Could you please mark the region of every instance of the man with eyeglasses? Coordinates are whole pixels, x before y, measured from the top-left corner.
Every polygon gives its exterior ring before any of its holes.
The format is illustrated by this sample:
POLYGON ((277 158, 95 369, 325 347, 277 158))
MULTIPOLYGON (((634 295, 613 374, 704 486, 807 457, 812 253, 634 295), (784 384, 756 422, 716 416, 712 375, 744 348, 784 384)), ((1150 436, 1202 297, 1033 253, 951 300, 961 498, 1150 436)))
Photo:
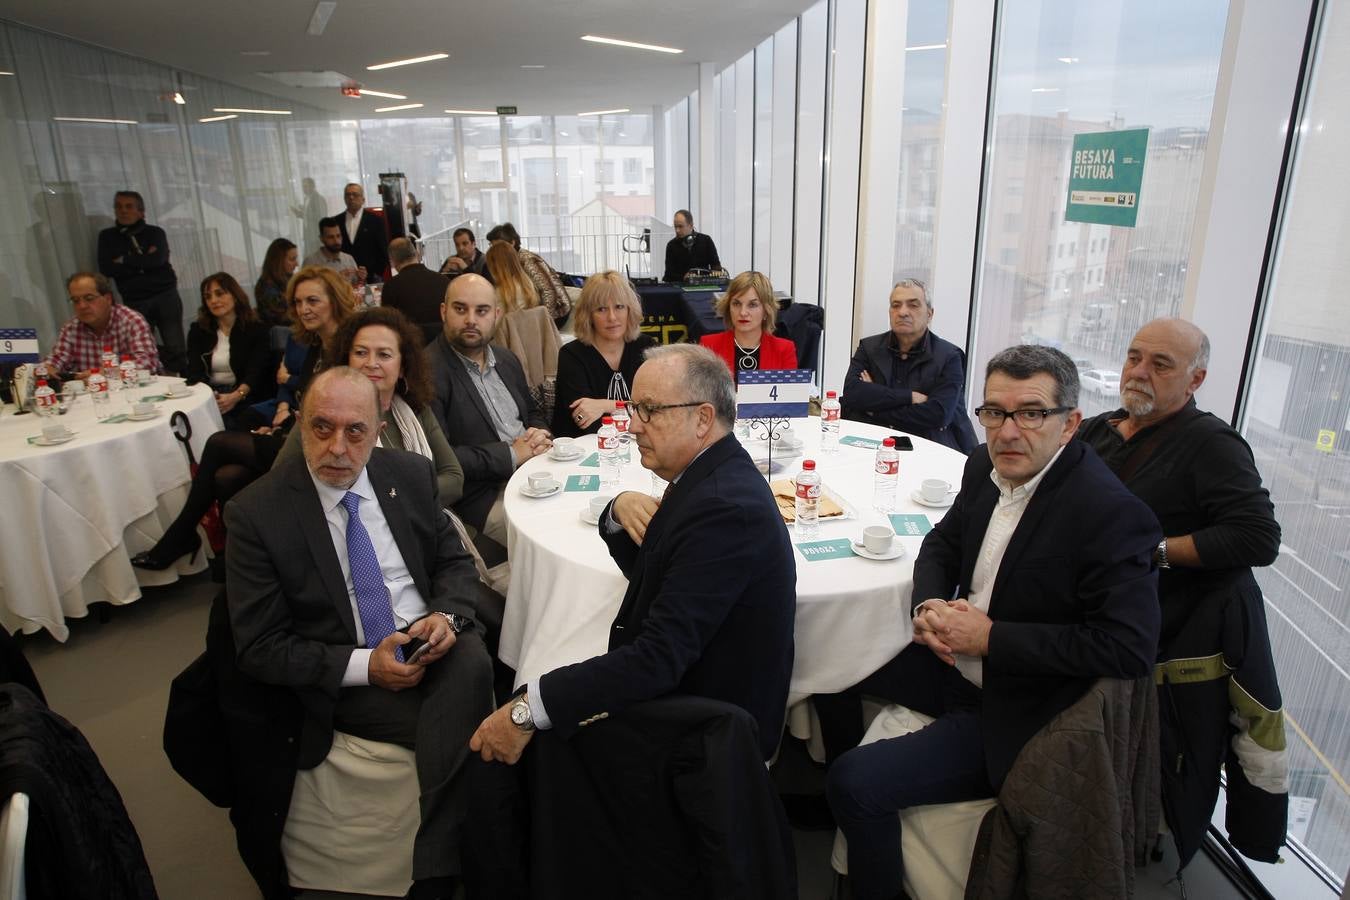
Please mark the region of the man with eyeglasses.
POLYGON ((769 487, 733 434, 735 394, 729 371, 720 358, 704 347, 681 344, 649 349, 634 379, 632 432, 644 465, 671 484, 660 501, 638 491, 619 494, 601 517, 598 532, 630 583, 610 632, 609 653, 552 671, 529 683, 524 692, 483 721, 469 746, 488 760, 515 764, 537 729, 550 729, 566 740, 585 727, 623 713, 630 704, 678 693, 722 700, 742 707, 757 720, 760 751, 767 760, 775 750, 782 730, 793 655, 796 567, 786 530, 769 487))
POLYGON ((912 278, 897 282, 889 297, 889 331, 862 339, 850 363, 840 400, 842 415, 849 419, 889 427, 969 453, 977 444, 963 398, 965 359, 961 349, 933 334, 929 328, 934 310, 924 282, 912 278))
POLYGON ((123 355, 130 355, 138 367, 157 373, 160 367, 154 336, 147 321, 141 314, 126 306, 115 303, 109 279, 100 273, 78 272, 68 278, 67 289, 74 316, 61 329, 46 364, 55 373, 70 373, 82 380, 100 367, 104 347, 110 347, 119 361, 123 355))
POLYGON ((364 269, 367 283, 377 283, 383 280, 388 264, 387 250, 389 241, 385 220, 382 216, 365 215, 365 197, 362 185, 350 183, 344 187, 345 213, 334 217, 339 225, 342 236, 341 250, 355 259, 358 267, 364 269))
POLYGON ((1249 446, 1238 432, 1216 416, 1199 410, 1193 397, 1206 378, 1210 349, 1208 337, 1194 324, 1178 318, 1161 318, 1145 324, 1130 341, 1121 373, 1120 408, 1085 421, 1080 436, 1159 518, 1165 537, 1156 546, 1162 619, 1158 667, 1164 808, 1183 868, 1203 841, 1217 799, 1221 764, 1227 773, 1227 823, 1234 846, 1251 858, 1273 863, 1285 839, 1288 796, 1288 760, 1281 697, 1266 624, 1264 598, 1250 568, 1273 564, 1280 551, 1281 529, 1249 446))
MULTIPOLYGON (((995 796, 1022 746, 1057 714, 1077 701, 1099 677, 1134 679, 1150 673, 1157 647, 1159 612, 1153 551, 1161 535, 1154 514, 1122 485, 1090 447, 1073 439, 1079 423, 1077 370, 1068 356, 1048 347, 1024 345, 1003 350, 988 362, 983 404, 975 410, 988 442, 969 456, 957 501, 923 542, 915 564, 911 604, 913 644, 849 693, 880 695, 936 719, 921 731, 856 747, 831 761, 826 795, 848 843, 849 876, 859 900, 903 896, 899 810, 913 806, 995 796)), ((862 737, 861 715, 842 715, 843 703, 821 719, 828 752, 862 737)))

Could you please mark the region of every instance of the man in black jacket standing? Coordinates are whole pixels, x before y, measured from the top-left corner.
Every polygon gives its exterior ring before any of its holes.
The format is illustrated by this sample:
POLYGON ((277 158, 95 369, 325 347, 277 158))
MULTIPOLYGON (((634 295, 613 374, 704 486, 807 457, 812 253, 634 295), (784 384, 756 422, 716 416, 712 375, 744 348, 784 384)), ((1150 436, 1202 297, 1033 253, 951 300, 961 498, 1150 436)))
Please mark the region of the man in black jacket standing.
POLYGON ((714 243, 709 236, 695 231, 691 212, 681 209, 674 214, 673 226, 676 236, 667 243, 664 282, 681 282, 690 269, 722 269, 721 263, 714 243))
POLYGON ((366 283, 377 283, 383 280, 389 263, 387 252, 389 239, 384 218, 366 211, 364 190, 360 184, 350 183, 344 187, 345 212, 335 217, 342 232, 342 251, 351 255, 359 266, 366 269, 366 283))
POLYGON ((1227 825, 1233 845, 1250 858, 1274 863, 1286 833, 1289 764, 1281 700, 1265 617, 1265 603, 1250 567, 1273 564, 1279 553, 1282 532, 1248 444, 1227 422, 1198 409, 1193 396, 1206 378, 1210 341, 1196 325, 1175 317, 1145 323, 1130 343, 1121 373, 1120 408, 1085 421, 1080 433, 1124 483, 1156 513, 1166 537, 1156 547, 1162 620, 1158 665, 1164 808, 1183 868, 1202 843, 1218 796, 1220 767, 1227 769, 1227 825))
POLYGON ((178 291, 176 275, 170 261, 170 251, 164 230, 145 222, 145 207, 142 195, 134 191, 117 191, 114 201, 115 225, 99 232, 97 252, 99 271, 114 280, 125 304, 141 314, 153 329, 158 329, 163 346, 159 356, 167 372, 181 372, 185 362, 185 344, 181 297, 178 291))

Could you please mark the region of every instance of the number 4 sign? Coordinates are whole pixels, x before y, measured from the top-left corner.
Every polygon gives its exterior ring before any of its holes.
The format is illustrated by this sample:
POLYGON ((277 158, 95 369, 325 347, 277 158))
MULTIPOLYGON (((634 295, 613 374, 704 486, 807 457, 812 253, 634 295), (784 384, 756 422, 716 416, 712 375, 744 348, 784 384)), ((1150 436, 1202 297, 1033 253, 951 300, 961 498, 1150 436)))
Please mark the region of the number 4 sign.
POLYGON ((814 386, 814 370, 795 369, 791 370, 763 370, 738 372, 737 401, 737 418, 801 418, 807 416, 809 399, 814 386))

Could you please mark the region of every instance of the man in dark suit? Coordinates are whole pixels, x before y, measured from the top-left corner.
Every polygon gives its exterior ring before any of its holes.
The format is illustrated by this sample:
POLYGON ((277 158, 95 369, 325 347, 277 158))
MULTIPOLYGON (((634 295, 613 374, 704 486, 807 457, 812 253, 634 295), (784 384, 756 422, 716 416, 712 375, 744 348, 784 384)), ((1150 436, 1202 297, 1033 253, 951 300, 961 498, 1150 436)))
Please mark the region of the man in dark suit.
POLYGON ((552 443, 542 411, 530 395, 521 363, 509 349, 490 343, 503 313, 494 288, 481 276, 469 273, 453 279, 441 308, 443 331, 428 347, 435 396, 432 408, 465 473, 464 495, 454 508, 461 518, 503 547, 507 544, 502 498, 507 480, 522 463, 548 450, 552 443))
MULTIPOLYGON (((925 539, 915 564, 911 611, 914 642, 857 689, 896 701, 937 719, 919 732, 858 747, 835 759, 829 771, 827 793, 836 818, 848 841, 849 875, 857 898, 890 898, 903 895, 898 810, 912 806, 994 796, 1024 743, 1056 715, 1076 702, 1098 677, 1138 678, 1152 671, 1160 620, 1153 550, 1162 535, 1155 517, 1074 434, 1080 422, 1077 372, 1071 360, 1057 349, 1025 345, 1002 350, 988 364, 983 405, 976 409, 989 443, 969 456, 957 501, 925 539)), ((821 721, 827 741, 838 745, 838 722, 821 721)), ((850 726, 861 736, 861 717, 850 726)))
POLYGON ((390 242, 388 250, 391 266, 396 273, 383 288, 381 301, 382 305, 399 309, 413 322, 423 329, 429 342, 441 329, 440 308, 449 284, 448 277, 431 271, 421 262, 421 256, 416 246, 406 238, 397 238, 390 242))
POLYGON ((682 209, 676 212, 673 219, 674 237, 667 243, 663 281, 678 282, 683 280, 687 272, 692 269, 703 269, 716 270, 722 267, 714 242, 708 235, 695 231, 691 212, 682 209))
POLYGON ((940 443, 968 454, 976 446, 975 434, 964 403, 964 355, 958 347, 932 333, 929 327, 934 310, 925 285, 917 279, 905 279, 894 286, 889 299, 890 331, 862 339, 851 361, 840 400, 844 418, 893 428, 940 443))
POLYGON ((351 255, 360 267, 366 269, 366 282, 373 283, 383 280, 389 262, 387 252, 389 239, 384 219, 365 210, 365 195, 361 184, 349 183, 344 188, 345 213, 337 215, 342 232, 342 251, 351 255))
POLYGON ((515 763, 536 729, 552 729, 563 739, 638 702, 677 693, 722 700, 745 708, 757 721, 760 752, 771 757, 781 734, 793 657, 796 569, 787 532, 767 484, 731 432, 735 418, 735 391, 725 364, 706 348, 683 344, 651 349, 633 381, 633 432, 643 465, 671 483, 660 503, 642 492, 622 492, 602 515, 598 531, 630 583, 610 632, 609 653, 547 673, 481 723, 469 746, 487 759, 515 763))
POLYGON ((446 515, 437 506, 434 468, 422 455, 374 448, 380 426, 377 395, 368 379, 347 366, 322 372, 310 385, 300 423, 304 455, 281 463, 228 503, 227 592, 230 622, 241 672, 259 682, 292 688, 304 710, 297 766, 310 769, 327 757, 334 730, 413 748, 421 787, 421 822, 414 845, 414 897, 450 897, 459 868, 458 847, 465 811, 466 787, 460 774, 467 756, 466 738, 492 704, 491 665, 470 602, 477 573, 446 515), (414 637, 427 643, 424 655, 403 657, 405 647, 414 637))

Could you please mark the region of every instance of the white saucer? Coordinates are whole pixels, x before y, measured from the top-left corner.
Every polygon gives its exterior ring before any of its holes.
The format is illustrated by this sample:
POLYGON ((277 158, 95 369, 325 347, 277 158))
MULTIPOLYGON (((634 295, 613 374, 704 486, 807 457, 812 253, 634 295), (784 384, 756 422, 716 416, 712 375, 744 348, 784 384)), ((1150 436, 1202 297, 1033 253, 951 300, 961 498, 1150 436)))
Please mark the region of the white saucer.
POLYGON ((865 549, 859 541, 850 541, 850 548, 854 554, 866 559, 878 561, 892 560, 905 555, 905 547, 897 540, 893 540, 892 547, 889 552, 882 554, 875 554, 865 549))
POLYGON ((910 498, 913 502, 928 508, 941 509, 950 507, 954 501, 955 497, 955 493, 949 493, 943 501, 936 503, 925 500, 919 490, 911 491, 910 498))
POLYGON ((532 491, 528 486, 528 482, 520 487, 520 493, 524 496, 535 499, 545 498, 554 494, 561 490, 563 486, 561 482, 555 482, 551 489, 541 492, 532 491))
POLYGON ((71 431, 64 436, 57 438, 48 438, 40 434, 34 437, 33 444, 39 446, 54 446, 66 443, 78 436, 76 432, 71 431))
POLYGON ((160 412, 157 408, 156 410, 150 413, 140 414, 129 413, 125 416, 128 421, 134 421, 138 422, 151 420, 159 416, 160 412))
POLYGON ((580 510, 580 519, 586 524, 590 526, 596 526, 599 522, 599 517, 593 517, 590 515, 589 506, 580 510))
POLYGON ((574 453, 565 455, 555 453, 551 448, 547 455, 552 460, 560 462, 570 462, 581 458, 586 455, 584 450, 580 450, 574 453))

